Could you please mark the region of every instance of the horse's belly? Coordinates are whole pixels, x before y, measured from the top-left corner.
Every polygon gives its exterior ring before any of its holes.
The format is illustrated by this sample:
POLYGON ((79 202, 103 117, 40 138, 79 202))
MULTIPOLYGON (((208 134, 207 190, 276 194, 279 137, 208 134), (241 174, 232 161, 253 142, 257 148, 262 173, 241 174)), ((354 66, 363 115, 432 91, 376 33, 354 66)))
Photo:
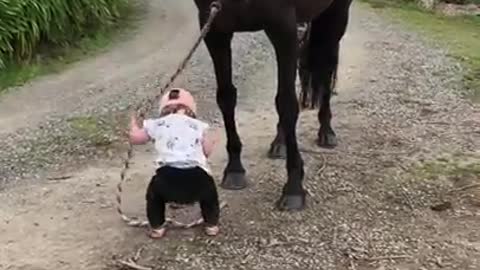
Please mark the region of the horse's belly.
MULTIPOLYGON (((228 32, 257 31, 263 29, 265 25, 272 21, 272 17, 283 16, 282 11, 286 8, 295 8, 297 15, 297 22, 303 22, 310 21, 326 10, 335 0, 223 0, 222 11, 218 15, 215 23, 213 27, 215 31, 228 32)), ((196 0, 197 6, 202 10, 207 10, 208 4, 214 0, 196 0)))
MULTIPOLYGON (((222 0, 222 11, 217 15, 216 22, 213 27, 215 31, 222 32, 235 32, 258 31, 262 29, 265 20, 263 11, 265 2, 264 0, 222 0)), ((210 2, 213 0, 205 0, 205 2, 210 2)), ((197 0, 198 2, 203 3, 202 0, 197 0)))
POLYGON ((258 31, 263 29, 263 22, 259 20, 253 20, 247 17, 240 18, 242 17, 230 17, 226 14, 220 14, 217 19, 217 23, 215 23, 212 27, 215 31, 228 33, 233 32, 247 32, 258 31))
POLYGON ((332 4, 334 0, 292 0, 296 8, 297 18, 298 21, 301 22, 310 21, 319 15, 332 4))

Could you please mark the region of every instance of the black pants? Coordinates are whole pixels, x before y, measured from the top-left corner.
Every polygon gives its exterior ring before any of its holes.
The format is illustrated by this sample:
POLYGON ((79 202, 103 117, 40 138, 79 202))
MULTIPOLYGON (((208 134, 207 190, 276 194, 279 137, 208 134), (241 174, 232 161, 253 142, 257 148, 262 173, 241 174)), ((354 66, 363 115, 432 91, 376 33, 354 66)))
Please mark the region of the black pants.
POLYGON ((157 169, 156 174, 152 178, 147 190, 146 198, 147 202, 147 215, 151 228, 158 228, 165 223, 165 207, 166 203, 172 202, 180 204, 192 204, 199 201, 201 209, 202 216, 206 224, 211 225, 218 225, 219 215, 219 204, 218 195, 214 180, 209 174, 199 167, 188 169, 182 169, 167 166, 157 169))

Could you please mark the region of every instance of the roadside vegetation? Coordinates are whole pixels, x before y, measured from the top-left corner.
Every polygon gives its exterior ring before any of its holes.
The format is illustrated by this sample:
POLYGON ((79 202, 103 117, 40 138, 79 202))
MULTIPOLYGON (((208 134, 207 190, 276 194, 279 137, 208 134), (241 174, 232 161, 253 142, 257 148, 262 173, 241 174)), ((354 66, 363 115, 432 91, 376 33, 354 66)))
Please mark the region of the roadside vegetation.
POLYGON ((0 93, 9 87, 20 85, 37 76, 61 70, 68 64, 95 53, 111 44, 114 37, 127 26, 133 12, 132 0, 60 0, 26 1, 0 0, 0 93))
MULTIPOLYGON (((453 57, 459 60, 467 71, 464 76, 465 87, 467 95, 476 102, 480 102, 480 16, 470 16, 466 15, 458 16, 446 16, 434 11, 426 10, 418 6, 414 0, 362 0, 380 12, 396 20, 399 20, 414 30, 422 33, 434 40, 446 46, 453 57)), ((480 4, 480 0, 459 0, 457 1, 444 1, 460 4, 480 4)))

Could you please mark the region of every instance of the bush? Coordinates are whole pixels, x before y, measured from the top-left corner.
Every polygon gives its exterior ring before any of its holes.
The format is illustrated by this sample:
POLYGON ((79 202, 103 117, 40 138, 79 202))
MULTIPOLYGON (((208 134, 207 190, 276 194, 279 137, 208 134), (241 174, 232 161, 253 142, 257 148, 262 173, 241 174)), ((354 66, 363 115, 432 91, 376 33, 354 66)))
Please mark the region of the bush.
POLYGON ((86 34, 103 27, 107 27, 117 20, 128 3, 128 0, 0 0, 0 69, 4 66, 6 62, 12 60, 21 61, 30 60, 39 46, 44 44, 65 46, 86 34))

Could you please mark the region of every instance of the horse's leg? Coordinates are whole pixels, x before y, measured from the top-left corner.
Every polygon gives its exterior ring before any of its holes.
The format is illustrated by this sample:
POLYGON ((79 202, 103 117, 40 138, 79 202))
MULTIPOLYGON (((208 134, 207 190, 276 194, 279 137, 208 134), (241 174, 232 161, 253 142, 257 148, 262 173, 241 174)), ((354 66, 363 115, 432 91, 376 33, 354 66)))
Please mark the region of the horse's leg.
POLYGON ((304 174, 303 161, 299 151, 296 136, 296 125, 299 113, 299 106, 295 91, 295 83, 297 64, 297 35, 295 9, 285 9, 285 16, 278 17, 279 20, 270 24, 265 31, 275 49, 278 69, 277 79, 278 83, 277 94, 275 100, 276 107, 279 117, 279 128, 283 131, 287 153, 286 166, 288 178, 283 190, 282 195, 277 204, 278 208, 282 210, 301 210, 305 205, 305 192, 302 185, 304 174))
MULTIPOLYGON (((303 93, 307 93, 311 87, 311 73, 308 67, 308 43, 310 28, 308 25, 304 38, 303 36, 303 46, 299 47, 298 68, 298 72, 303 93)), ((274 139, 271 144, 270 148, 268 152, 268 157, 272 159, 285 159, 287 154, 286 152, 285 137, 282 130, 281 131, 280 122, 278 122, 276 135, 274 139)), ((300 103, 304 107, 306 107, 307 100, 305 95, 304 97, 302 94, 300 103)), ((299 44, 301 41, 299 39, 299 44)))
POLYGON ((331 148, 337 146, 337 140, 336 135, 331 125, 332 115, 330 105, 330 101, 337 78, 338 62, 339 58, 340 42, 345 33, 348 24, 349 8, 351 0, 337 0, 323 13, 318 17, 312 21, 312 25, 309 46, 309 67, 312 73, 312 93, 314 93, 312 102, 318 102, 320 106, 318 117, 320 125, 317 143, 320 147, 331 148))
POLYGON ((303 109, 308 107, 308 98, 305 94, 311 92, 311 80, 312 74, 308 67, 309 47, 310 30, 311 26, 309 26, 305 37, 304 38, 302 46, 300 48, 298 60, 299 65, 298 67, 298 71, 300 82, 302 96, 301 94, 300 98, 300 103, 303 109))
POLYGON ((217 102, 222 114, 226 131, 227 141, 228 163, 224 171, 224 175, 221 186, 226 189, 237 190, 245 188, 247 183, 245 175, 246 171, 243 166, 241 160, 241 156, 242 144, 236 128, 235 117, 235 110, 237 99, 237 91, 232 82, 232 66, 231 41, 234 33, 220 33, 212 31, 207 34, 205 38, 205 43, 212 59, 214 66, 217 83, 217 102))
POLYGON ((270 146, 270 148, 268 152, 268 157, 271 159, 285 159, 287 154, 286 146, 285 141, 285 137, 280 124, 280 120, 279 120, 276 127, 277 131, 276 130, 276 135, 270 146))

